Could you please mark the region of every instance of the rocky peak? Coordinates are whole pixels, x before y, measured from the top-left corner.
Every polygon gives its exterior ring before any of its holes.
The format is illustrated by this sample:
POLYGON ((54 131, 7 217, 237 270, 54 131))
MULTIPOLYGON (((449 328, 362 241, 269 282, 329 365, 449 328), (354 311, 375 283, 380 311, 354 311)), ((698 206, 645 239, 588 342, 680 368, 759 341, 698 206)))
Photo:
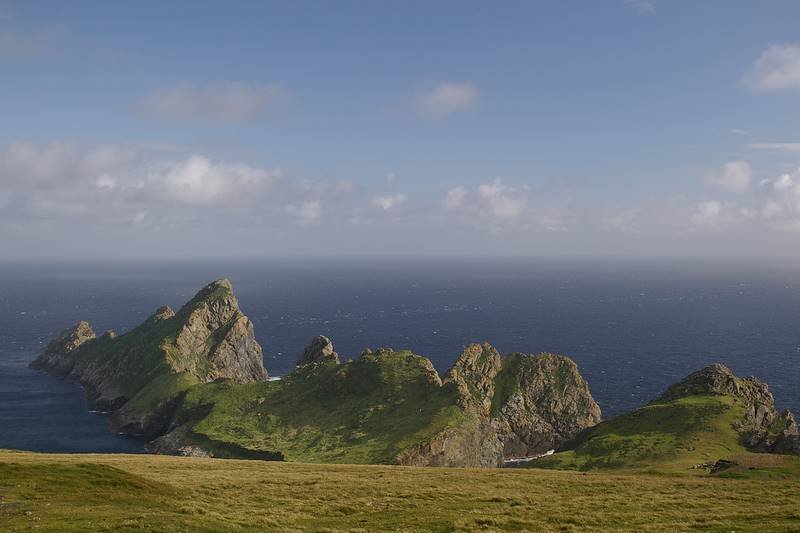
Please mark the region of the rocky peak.
POLYGON ((334 350, 333 342, 327 337, 321 335, 314 338, 305 348, 303 353, 298 359, 296 363, 296 367, 300 367, 311 364, 327 361, 335 361, 337 365, 340 363, 338 354, 334 350))
POLYGON ((744 408, 744 416, 738 423, 736 428, 742 436, 743 443, 749 448, 759 451, 774 451, 782 447, 793 448, 800 438, 793 415, 788 411, 780 414, 776 409, 773 397, 766 384, 754 377, 739 378, 725 365, 715 363, 691 374, 679 382, 669 387, 654 403, 659 403, 671 401, 694 395, 717 395, 734 397, 744 408))
POLYGON ((739 378, 726 366, 718 363, 714 363, 698 371, 691 374, 679 382, 669 387, 656 401, 660 402, 669 401, 683 397, 700 394, 727 395, 744 399, 753 402, 767 404, 775 404, 766 384, 753 377, 739 378))
POLYGON ((449 371, 444 381, 454 383, 458 389, 460 405, 464 408, 474 407, 481 416, 489 416, 495 389, 494 380, 502 365, 502 359, 497 350, 488 343, 478 344, 476 343, 466 346, 449 371))
POLYGON ((232 379, 239 382, 261 381, 267 378, 267 373, 263 366, 263 356, 261 347, 255 338, 253 324, 240 310, 230 282, 223 277, 201 289, 192 300, 182 307, 177 316, 182 321, 174 341, 176 350, 170 354, 169 363, 176 372, 188 371, 202 381, 211 381, 221 378, 232 379))
POLYGON ((74 365, 74 359, 73 354, 80 346, 87 342, 95 339, 97 336, 87 321, 81 321, 70 328, 63 331, 52 341, 48 345, 42 354, 35 360, 31 363, 31 367, 35 368, 48 370, 60 374, 65 374, 69 373, 74 365))
POLYGON ((153 322, 160 322, 166 320, 175 316, 175 312, 173 310, 170 306, 163 306, 158 308, 149 320, 153 322))

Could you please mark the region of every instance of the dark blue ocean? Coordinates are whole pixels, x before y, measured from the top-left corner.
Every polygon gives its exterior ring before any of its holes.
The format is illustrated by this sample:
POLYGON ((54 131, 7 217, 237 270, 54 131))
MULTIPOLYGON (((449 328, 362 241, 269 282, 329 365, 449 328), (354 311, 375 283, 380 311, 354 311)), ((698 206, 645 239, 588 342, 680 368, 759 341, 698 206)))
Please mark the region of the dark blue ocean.
POLYGON ((269 373, 276 377, 288 372, 307 341, 320 333, 331 337, 340 355, 354 357, 365 347, 409 348, 432 359, 439 372, 445 372, 466 343, 488 340, 503 353, 552 351, 573 357, 607 417, 644 404, 681 377, 712 362, 722 362, 741 375, 754 375, 768 382, 780 408, 800 409, 800 263, 556 261, 394 260, 363 259, 343 261, 303 260, 239 263, 0 264, 0 448, 87 452, 142 451, 142 442, 108 433, 105 416, 88 412, 80 386, 31 370, 27 366, 53 335, 81 319, 87 319, 98 332, 111 328, 121 333, 137 325, 164 303, 178 308, 204 284, 223 275, 231 279, 243 310, 253 321, 269 373))

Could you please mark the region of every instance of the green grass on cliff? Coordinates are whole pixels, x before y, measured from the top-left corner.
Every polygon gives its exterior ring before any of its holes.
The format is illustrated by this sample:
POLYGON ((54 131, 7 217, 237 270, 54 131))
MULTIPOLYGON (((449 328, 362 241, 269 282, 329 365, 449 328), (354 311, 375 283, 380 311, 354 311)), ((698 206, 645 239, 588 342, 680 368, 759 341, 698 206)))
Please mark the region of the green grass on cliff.
POLYGON ((178 374, 169 373, 158 376, 153 379, 124 405, 118 412, 125 418, 141 416, 158 411, 168 402, 198 383, 197 379, 186 371, 178 374))
POLYGON ((697 464, 712 462, 735 455, 742 457, 750 455, 740 441, 740 437, 733 425, 743 417, 743 406, 732 397, 697 395, 682 398, 669 402, 649 405, 601 423, 580 435, 574 449, 558 453, 530 464, 536 467, 561 468, 582 470, 605 469, 646 469, 664 471, 685 471, 697 464))
POLYGON ((190 426, 189 440, 224 455, 226 446, 281 454, 289 461, 347 463, 391 463, 404 450, 428 439, 448 427, 460 427, 472 420, 457 407, 455 388, 450 385, 442 387, 432 383, 426 359, 406 351, 387 351, 377 355, 367 355, 340 365, 329 363, 299 369, 280 381, 242 385, 225 382, 200 385, 189 390, 175 421, 190 426))
POLYGON ((59 454, 55 455, 0 451, 0 530, 79 531, 306 531, 520 531, 609 531, 797 531, 800 520, 800 478, 774 479, 733 479, 707 475, 693 476, 561 471, 530 469, 462 469, 310 464, 134 455, 59 454))

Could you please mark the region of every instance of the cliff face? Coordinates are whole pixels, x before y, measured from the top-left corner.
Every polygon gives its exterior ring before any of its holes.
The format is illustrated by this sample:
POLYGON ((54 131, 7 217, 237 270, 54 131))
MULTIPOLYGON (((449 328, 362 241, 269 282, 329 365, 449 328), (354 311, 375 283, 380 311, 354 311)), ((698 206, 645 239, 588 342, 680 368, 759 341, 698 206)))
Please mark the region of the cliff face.
POLYGON ((241 312, 229 281, 221 279, 205 287, 188 303, 176 315, 181 322, 173 345, 167 348, 169 355, 167 361, 175 372, 189 372, 200 381, 207 382, 221 378, 230 379, 242 383, 266 380, 267 373, 263 365, 263 356, 261 347, 255 339, 252 322, 241 312))
MULTIPOLYGON (((154 409, 168 400, 159 396, 174 390, 156 390, 151 384, 170 381, 170 376, 187 375, 191 382, 208 382, 222 377, 243 383, 267 379, 267 373, 263 366, 261 347, 254 338, 252 323, 240 311, 229 280, 221 279, 205 287, 176 314, 168 307, 162 307, 137 328, 123 335, 107 334, 97 338, 88 323, 81 322, 60 335, 31 365, 36 368, 68 376, 83 384, 93 408, 115 411, 147 389, 148 398, 141 398, 143 407, 154 409)), ((148 424, 136 423, 129 428, 133 433, 137 427, 143 430, 148 424)), ((115 422, 118 427, 127 427, 130 422, 124 420, 115 422)))
POLYGON ((766 384, 753 377, 740 378, 734 375, 731 370, 721 364, 712 364, 688 376, 681 381, 669 387, 654 403, 662 403, 693 395, 707 395, 730 396, 741 402, 744 408, 744 415, 736 424, 736 430, 741 434, 743 445, 754 451, 786 453, 797 453, 800 437, 795 419, 792 413, 788 411, 781 413, 775 408, 774 399, 766 384))
POLYGON ((502 366, 502 360, 500 354, 488 343, 474 344, 467 346, 446 375, 445 381, 453 383, 457 386, 459 395, 459 403, 463 409, 474 409, 481 417, 486 418, 490 416, 491 409, 495 388, 495 379, 502 366))
POLYGON ((440 466, 498 466, 505 460, 534 456, 555 448, 572 438, 584 429, 599 422, 601 413, 575 363, 566 357, 549 354, 532 355, 512 354, 504 358, 488 343, 468 345, 445 377, 444 386, 455 386, 457 393, 457 402, 465 414, 473 416, 471 423, 458 430, 448 429, 429 441, 409 450, 397 459, 402 464, 440 466))
POLYGON ((520 354, 510 354, 504 361, 492 407, 493 415, 492 422, 503 445, 504 458, 523 458, 544 453, 557 448, 583 430, 600 422, 601 414, 599 406, 592 397, 587 384, 571 359, 553 354, 542 354, 535 356, 520 354))

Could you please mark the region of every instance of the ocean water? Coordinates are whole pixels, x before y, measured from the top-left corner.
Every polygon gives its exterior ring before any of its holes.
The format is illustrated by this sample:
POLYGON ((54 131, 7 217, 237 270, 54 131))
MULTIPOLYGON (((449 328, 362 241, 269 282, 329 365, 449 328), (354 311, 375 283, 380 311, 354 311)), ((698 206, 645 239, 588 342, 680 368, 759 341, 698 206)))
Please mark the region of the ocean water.
POLYGON ((800 264, 787 263, 660 262, 371 260, 338 261, 304 260, 238 263, 186 263, 8 264, 0 266, 0 447, 48 451, 141 452, 142 441, 108 433, 105 415, 87 412, 82 389, 77 384, 30 370, 27 365, 56 333, 84 318, 99 332, 110 328, 122 333, 137 325, 164 303, 177 308, 206 283, 222 276, 230 277, 243 311, 252 319, 271 376, 289 373, 307 341, 319 333, 331 337, 341 357, 356 357, 364 347, 408 348, 428 357, 443 374, 468 342, 489 341, 503 353, 548 351, 568 355, 577 362, 606 418, 646 403, 673 382, 711 362, 722 362, 741 375, 754 375, 768 382, 779 408, 800 409, 800 264))

